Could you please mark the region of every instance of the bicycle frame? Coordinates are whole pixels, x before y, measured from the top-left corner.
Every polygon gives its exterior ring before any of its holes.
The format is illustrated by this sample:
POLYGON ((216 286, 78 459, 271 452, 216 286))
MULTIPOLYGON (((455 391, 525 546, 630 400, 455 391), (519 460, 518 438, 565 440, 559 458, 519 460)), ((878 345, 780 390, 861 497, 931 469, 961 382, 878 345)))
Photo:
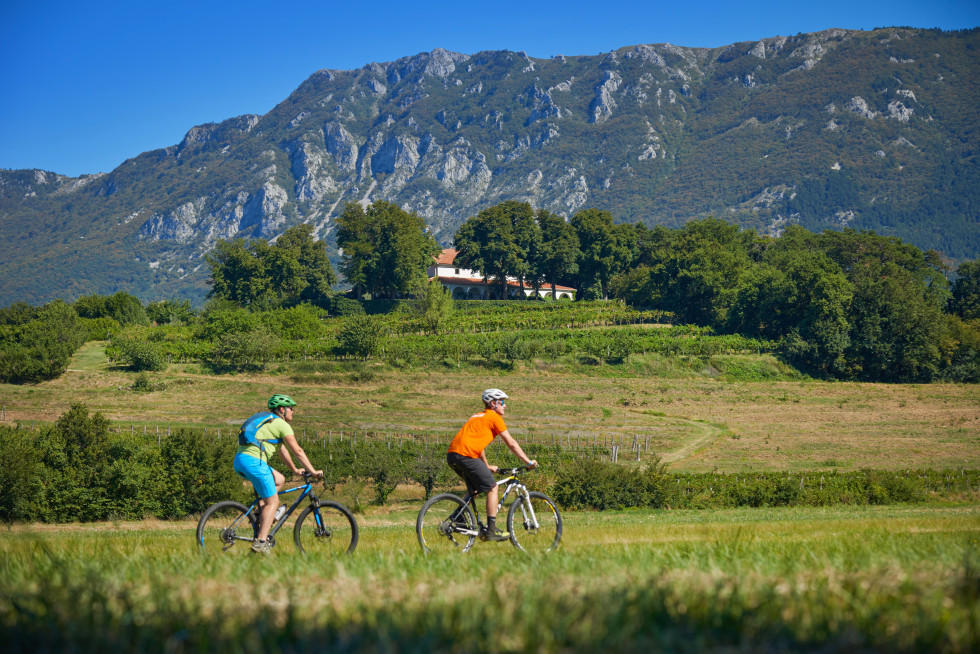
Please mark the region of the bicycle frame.
MULTIPOLYGON (((276 534, 288 518, 305 498, 312 494, 312 482, 307 482, 302 485, 277 492, 280 498, 291 493, 300 493, 296 500, 290 505, 279 519, 275 522, 270 530, 269 539, 274 542, 276 534)), ((255 519, 254 523, 256 532, 260 521, 261 508, 259 504, 260 500, 257 496, 249 507, 247 512, 238 518, 230 527, 235 527, 240 520, 247 519, 252 515, 255 519)), ((318 528, 323 526, 319 512, 314 513, 318 528)), ((312 495, 311 500, 315 506, 319 506, 319 499, 312 495)), ((251 541, 252 539, 239 536, 237 540, 251 541)))
MULTIPOLYGON (((522 498, 526 501, 521 506, 526 521, 530 517, 530 523, 534 529, 539 529, 540 525, 537 520, 526 485, 519 481, 515 469, 506 477, 496 482, 497 487, 506 486, 498 501, 498 516, 511 492, 516 492, 514 499, 522 498)), ((485 526, 480 519, 477 507, 473 500, 480 492, 469 489, 463 499, 465 503, 456 510, 449 519, 455 524, 467 506, 471 506, 476 517, 479 530, 472 530, 453 528, 458 533, 469 536, 479 536, 480 532, 485 526)))

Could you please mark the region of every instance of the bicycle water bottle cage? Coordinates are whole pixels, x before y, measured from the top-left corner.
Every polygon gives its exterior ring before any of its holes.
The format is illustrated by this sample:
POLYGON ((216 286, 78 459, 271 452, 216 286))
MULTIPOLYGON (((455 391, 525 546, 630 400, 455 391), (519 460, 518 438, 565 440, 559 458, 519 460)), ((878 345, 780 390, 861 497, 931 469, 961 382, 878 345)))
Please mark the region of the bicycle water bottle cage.
POLYGON ((257 439, 257 433, 262 426, 275 419, 277 415, 270 412, 260 412, 247 419, 240 429, 238 437, 238 445, 243 446, 254 445, 258 447, 263 454, 265 454, 265 442, 272 444, 277 444, 281 441, 279 439, 269 440, 264 442, 257 439))

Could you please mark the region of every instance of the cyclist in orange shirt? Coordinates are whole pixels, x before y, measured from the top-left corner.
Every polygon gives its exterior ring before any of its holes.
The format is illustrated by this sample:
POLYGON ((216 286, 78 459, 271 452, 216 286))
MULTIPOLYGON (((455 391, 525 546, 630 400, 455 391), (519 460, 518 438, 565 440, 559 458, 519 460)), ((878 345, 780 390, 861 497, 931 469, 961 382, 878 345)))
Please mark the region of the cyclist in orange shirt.
POLYGON ((493 473, 499 469, 486 461, 485 449, 498 434, 507 446, 522 462, 531 467, 537 467, 537 461, 527 457, 518 443, 510 434, 504 422, 507 395, 499 389, 488 389, 481 395, 486 410, 470 417, 451 442, 447 456, 447 464, 472 488, 487 495, 487 539, 496 541, 509 540, 509 533, 500 531, 496 526, 498 489, 493 473))

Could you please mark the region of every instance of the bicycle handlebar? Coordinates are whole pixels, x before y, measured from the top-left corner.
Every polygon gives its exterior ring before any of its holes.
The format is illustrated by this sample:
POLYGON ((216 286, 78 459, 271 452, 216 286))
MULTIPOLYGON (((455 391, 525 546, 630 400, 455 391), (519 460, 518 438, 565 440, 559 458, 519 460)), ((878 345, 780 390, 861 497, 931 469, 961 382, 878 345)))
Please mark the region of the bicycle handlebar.
POLYGON ((541 465, 533 467, 527 465, 511 468, 499 468, 496 474, 501 475, 515 475, 522 474, 535 469, 541 465))

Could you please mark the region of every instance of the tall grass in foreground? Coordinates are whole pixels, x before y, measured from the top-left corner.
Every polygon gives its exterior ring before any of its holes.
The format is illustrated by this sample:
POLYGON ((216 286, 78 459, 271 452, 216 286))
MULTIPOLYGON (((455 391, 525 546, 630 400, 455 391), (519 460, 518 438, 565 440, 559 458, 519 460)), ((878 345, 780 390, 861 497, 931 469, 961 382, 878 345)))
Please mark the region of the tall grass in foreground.
POLYGON ((745 509, 714 511, 568 513, 562 548, 553 556, 529 559, 506 544, 479 544, 469 555, 427 559, 418 552, 410 513, 366 517, 357 554, 340 560, 300 556, 287 538, 271 558, 202 557, 194 549, 192 524, 124 531, 103 527, 0 534, 0 639, 9 651, 257 652, 262 651, 498 652, 637 651, 839 651, 974 652, 980 644, 980 510, 972 506, 808 509, 745 509))

